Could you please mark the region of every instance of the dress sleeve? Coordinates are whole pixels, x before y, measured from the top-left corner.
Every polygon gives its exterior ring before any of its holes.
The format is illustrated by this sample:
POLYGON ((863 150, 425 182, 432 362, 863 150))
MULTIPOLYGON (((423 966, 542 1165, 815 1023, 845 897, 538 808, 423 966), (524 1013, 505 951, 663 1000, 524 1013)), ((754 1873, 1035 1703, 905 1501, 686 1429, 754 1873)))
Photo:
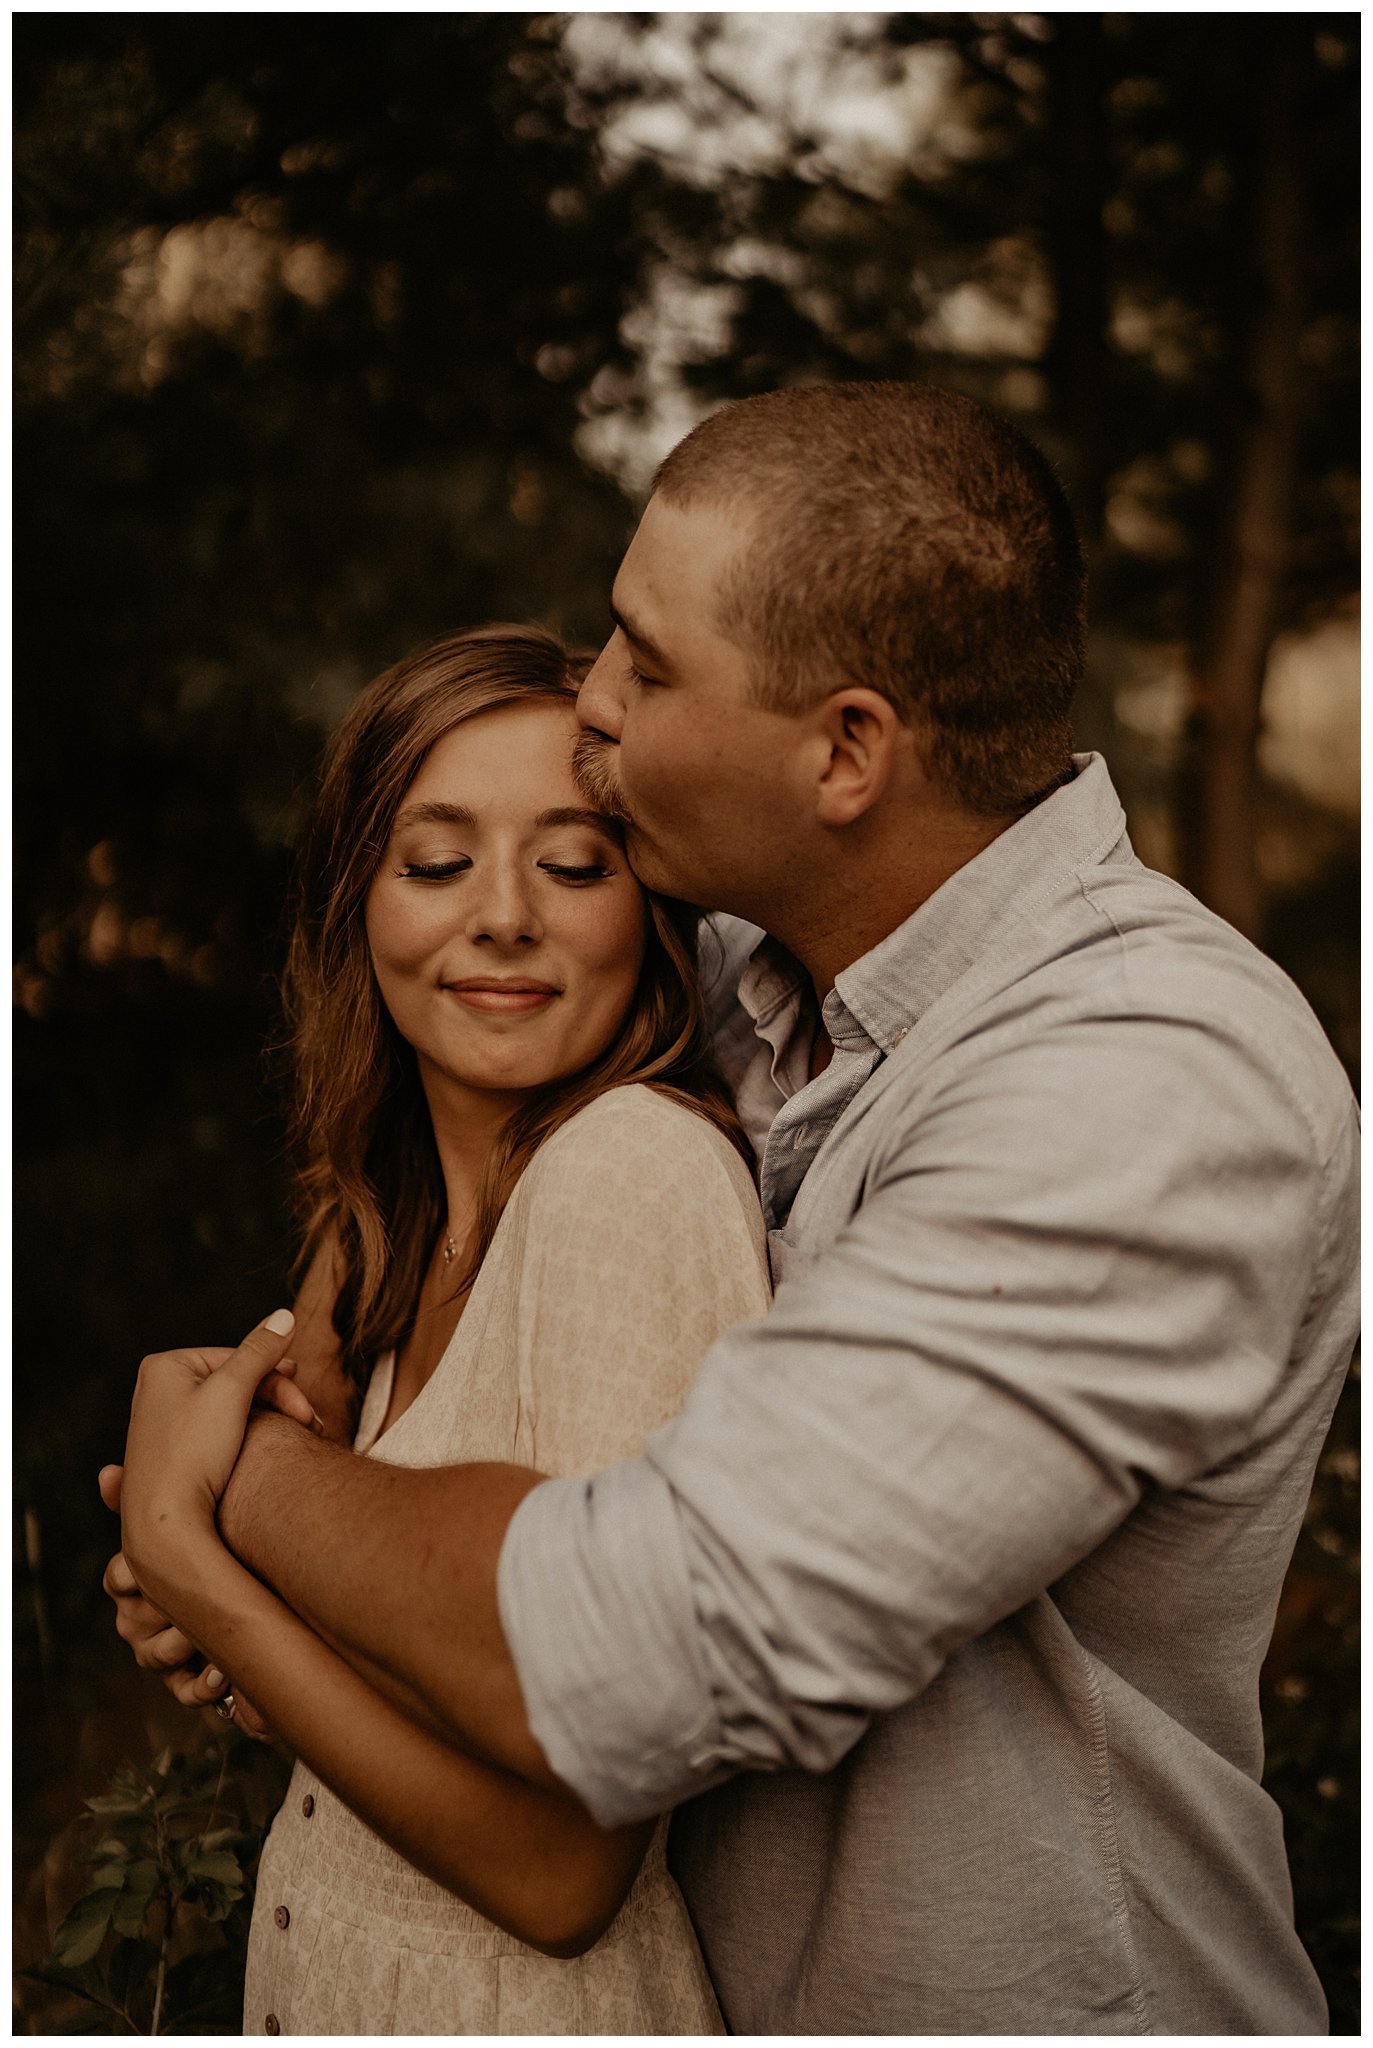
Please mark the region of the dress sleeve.
POLYGON ((518 1317, 520 1399, 536 1466, 552 1476, 590 1473, 640 1453, 649 1434, 675 1415, 706 1352, 724 1329, 767 1313, 766 1236, 748 1173, 719 1132, 693 1112, 638 1086, 610 1092, 553 1136, 536 1161, 523 1207, 518 1317))

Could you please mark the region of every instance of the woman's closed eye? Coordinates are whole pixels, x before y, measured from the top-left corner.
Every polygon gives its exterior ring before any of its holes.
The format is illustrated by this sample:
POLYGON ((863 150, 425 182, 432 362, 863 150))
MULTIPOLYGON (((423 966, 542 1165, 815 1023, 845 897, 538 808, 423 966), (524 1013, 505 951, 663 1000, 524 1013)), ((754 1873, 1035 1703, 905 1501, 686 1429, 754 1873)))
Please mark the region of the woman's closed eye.
POLYGON ((551 874, 560 880, 576 884, 582 884, 606 879, 615 871, 602 863, 577 865, 545 861, 539 864, 542 871, 551 874))
POLYGON ((441 881, 449 879, 469 869, 473 863, 466 856, 447 861, 433 862, 409 862, 402 865, 398 871, 401 877, 431 881, 441 881))
MULTIPOLYGON (((403 864, 397 873, 403 878, 431 882, 447 881, 467 871, 473 866, 470 858, 461 857, 452 860, 435 862, 414 861, 403 864)), ((567 863, 543 861, 538 864, 541 871, 555 877, 560 881, 575 884, 585 884, 606 879, 616 870, 604 863, 567 863)))

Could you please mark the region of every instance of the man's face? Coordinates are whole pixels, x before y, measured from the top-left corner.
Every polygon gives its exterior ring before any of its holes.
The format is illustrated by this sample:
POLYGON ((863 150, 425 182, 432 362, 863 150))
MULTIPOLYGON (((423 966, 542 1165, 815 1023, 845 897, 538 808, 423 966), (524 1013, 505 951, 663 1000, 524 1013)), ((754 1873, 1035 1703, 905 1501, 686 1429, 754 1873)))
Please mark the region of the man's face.
POLYGON ((576 710, 585 732, 578 748, 579 776, 595 802, 624 816, 630 863, 645 885, 706 908, 730 910, 761 923, 801 854, 794 835, 804 816, 798 754, 801 723, 792 715, 762 710, 752 702, 749 657, 714 624, 719 581, 749 537, 746 517, 707 506, 683 509, 653 498, 617 574, 612 599, 616 628, 582 687, 576 710))

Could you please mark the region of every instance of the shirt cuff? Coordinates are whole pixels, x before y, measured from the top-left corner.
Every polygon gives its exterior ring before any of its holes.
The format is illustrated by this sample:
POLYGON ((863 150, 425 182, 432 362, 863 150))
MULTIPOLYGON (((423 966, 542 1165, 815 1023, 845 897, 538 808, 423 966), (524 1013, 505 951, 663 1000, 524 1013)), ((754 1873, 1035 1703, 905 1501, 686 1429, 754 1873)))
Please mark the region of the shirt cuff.
POLYGON ((601 1826, 616 1826, 655 1815, 730 1774, 721 1765, 717 1709, 698 1652, 696 1611, 671 1488, 661 1474, 641 1459, 586 1477, 554 1479, 531 1490, 512 1517, 498 1562, 497 1593, 501 1623, 517 1670, 530 1726, 555 1773, 576 1792, 601 1826))

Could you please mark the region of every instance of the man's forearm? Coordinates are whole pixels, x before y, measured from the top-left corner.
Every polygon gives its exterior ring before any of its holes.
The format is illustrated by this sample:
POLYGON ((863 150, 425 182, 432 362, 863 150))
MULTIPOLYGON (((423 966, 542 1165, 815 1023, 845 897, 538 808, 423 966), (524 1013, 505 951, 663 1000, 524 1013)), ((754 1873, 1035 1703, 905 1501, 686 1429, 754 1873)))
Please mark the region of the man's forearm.
POLYGON ((393 1466, 323 1443, 282 1417, 255 1417, 218 1515, 226 1544, 300 1616, 370 1677, 393 1675, 395 1696, 412 1695, 453 1739, 474 1754, 541 1783, 557 1783, 532 1735, 497 1609, 496 1566, 510 1517, 540 1476, 523 1468, 490 1464, 420 1469, 393 1466))

